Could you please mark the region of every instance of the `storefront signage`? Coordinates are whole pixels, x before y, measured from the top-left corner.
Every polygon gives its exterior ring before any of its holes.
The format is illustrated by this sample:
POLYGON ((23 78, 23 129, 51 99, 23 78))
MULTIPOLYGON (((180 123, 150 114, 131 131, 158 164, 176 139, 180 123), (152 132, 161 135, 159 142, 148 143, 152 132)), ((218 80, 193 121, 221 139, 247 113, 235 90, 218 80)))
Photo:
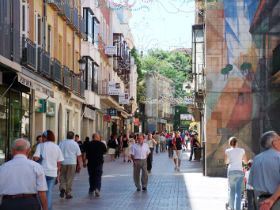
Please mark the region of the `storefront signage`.
POLYGON ((110 122, 111 117, 109 116, 111 115, 104 115, 104 122, 110 122))
POLYGON ((122 93, 124 94, 120 94, 119 97, 119 104, 129 104, 129 98, 128 93, 122 93))
POLYGON ((180 120, 184 120, 193 121, 193 119, 194 119, 192 114, 180 114, 180 120))
POLYGON ((56 104, 49 101, 48 100, 47 107, 47 113, 46 111, 47 116, 51 116, 51 117, 55 116, 56 106, 56 104))
POLYGON ((109 82, 108 87, 108 95, 120 95, 120 83, 118 82, 109 82))
POLYGON ((35 112, 46 113, 47 105, 45 104, 47 104, 45 99, 35 98, 35 112))
POLYGON ((88 107, 85 107, 84 114, 84 118, 91 119, 91 120, 95 120, 96 118, 96 112, 88 107))
POLYGON ((117 116, 117 110, 113 108, 109 108, 111 109, 107 109, 107 114, 111 116, 117 116))
POLYGON ((134 118, 134 124, 135 126, 139 126, 140 125, 140 121, 139 118, 134 118))
POLYGON ((115 46, 106 46, 105 49, 105 54, 109 56, 112 56, 117 55, 117 47, 115 46))
POLYGON ((187 96, 183 98, 185 99, 184 100, 185 104, 189 104, 190 105, 194 104, 194 97, 192 96, 187 96))

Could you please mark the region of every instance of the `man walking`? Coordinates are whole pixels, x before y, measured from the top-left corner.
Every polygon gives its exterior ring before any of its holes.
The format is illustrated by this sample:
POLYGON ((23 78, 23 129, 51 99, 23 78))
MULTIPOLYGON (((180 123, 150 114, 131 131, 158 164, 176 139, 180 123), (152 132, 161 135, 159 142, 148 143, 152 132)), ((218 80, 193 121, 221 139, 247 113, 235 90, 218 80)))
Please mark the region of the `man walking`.
POLYGON ((143 134, 140 134, 138 137, 138 142, 132 146, 130 153, 133 161, 134 169, 133 171, 134 175, 134 182, 137 188, 137 191, 140 191, 141 187, 140 186, 140 172, 142 171, 141 179, 142 185, 142 190, 145 191, 147 190, 148 177, 147 166, 147 158, 150 152, 150 150, 148 144, 144 143, 143 140, 143 134))
POLYGON ((45 175, 43 169, 39 164, 34 161, 27 159, 28 155, 30 151, 30 144, 28 140, 22 139, 18 139, 13 142, 12 149, 13 159, 3 164, 0 168, 0 195, 3 199, 0 205, 0 210, 40 210, 42 205, 43 210, 48 210, 46 191, 47 191, 47 185, 45 175), (37 194, 39 196, 40 202, 37 198, 37 194))
POLYGON ((148 155, 147 162, 147 167, 148 173, 151 173, 152 166, 153 156, 154 146, 158 144, 157 143, 152 137, 152 134, 150 133, 148 133, 148 139, 144 141, 144 142, 148 144, 150 150, 150 154, 148 155))
POLYGON ((175 167, 174 169, 178 171, 178 172, 180 171, 180 167, 182 158, 182 144, 184 144, 186 146, 185 142, 181 137, 179 133, 180 132, 176 132, 175 137, 173 139, 173 146, 174 150, 173 151, 173 155, 175 167), (178 167, 177 164, 177 158, 178 160, 178 167))
POLYGON ((90 187, 89 190, 89 194, 92 195, 94 191, 95 192, 95 196, 98 197, 100 196, 101 183, 101 179, 103 171, 103 166, 104 160, 103 156, 106 152, 106 148, 105 144, 101 142, 100 135, 97 133, 92 136, 93 141, 89 142, 84 154, 83 155, 83 165, 84 167, 88 166, 89 182, 90 187))
POLYGON ((79 146, 74 140, 74 134, 72 131, 68 131, 67 134, 67 139, 62 141, 59 145, 64 157, 64 161, 62 163, 60 175, 60 188, 59 186, 60 192, 60 197, 63 198, 66 192, 66 199, 71 199, 72 197, 72 185, 75 175, 76 170, 80 171, 81 167, 81 152, 79 146), (77 160, 78 158, 78 162, 77 164, 77 160))
POLYGON ((157 142, 156 147, 156 153, 160 152, 159 151, 160 143, 160 137, 159 132, 156 132, 156 134, 154 136, 155 141, 157 142))
POLYGON ((279 174, 280 168, 280 138, 278 134, 274 131, 268 131, 262 135, 261 140, 261 146, 266 150, 259 154, 254 158, 252 166, 250 171, 249 182, 248 182, 254 189, 256 194, 255 196, 259 197, 258 203, 260 210, 280 210, 280 178, 279 174))

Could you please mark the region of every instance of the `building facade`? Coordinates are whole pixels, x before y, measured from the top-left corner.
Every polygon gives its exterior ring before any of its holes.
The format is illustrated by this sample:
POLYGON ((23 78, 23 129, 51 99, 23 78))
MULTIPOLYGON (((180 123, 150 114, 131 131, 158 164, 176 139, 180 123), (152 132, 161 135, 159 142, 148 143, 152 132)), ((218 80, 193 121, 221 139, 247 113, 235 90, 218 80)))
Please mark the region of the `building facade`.
POLYGON ((228 145, 228 138, 235 135, 240 141, 239 145, 244 148, 248 157, 251 158, 261 151, 259 139, 263 132, 270 130, 274 130, 279 133, 279 111, 278 109, 280 100, 279 83, 279 59, 280 51, 279 38, 280 28, 277 20, 280 1, 265 0, 259 1, 243 0, 221 1, 223 0, 205 1, 197 1, 197 5, 200 6, 198 12, 203 13, 202 24, 205 24, 204 32, 205 38, 205 90, 206 96, 203 110, 205 113, 205 119, 203 126, 205 130, 206 152, 206 175, 217 176, 222 176, 226 174, 224 163, 224 152, 228 145))

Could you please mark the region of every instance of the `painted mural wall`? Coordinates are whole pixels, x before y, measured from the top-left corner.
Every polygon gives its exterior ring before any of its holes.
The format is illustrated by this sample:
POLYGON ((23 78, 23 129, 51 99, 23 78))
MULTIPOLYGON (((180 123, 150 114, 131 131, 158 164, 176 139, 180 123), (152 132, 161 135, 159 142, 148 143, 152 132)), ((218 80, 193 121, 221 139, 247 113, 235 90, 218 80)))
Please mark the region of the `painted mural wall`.
POLYGON ((206 161, 207 175, 219 176, 227 174, 224 164, 224 152, 228 145, 228 137, 233 136, 239 137, 240 142, 239 146, 245 149, 248 157, 251 158, 260 151, 259 140, 261 134, 266 131, 270 130, 274 130, 280 133, 280 54, 280 25, 279 21, 280 7, 280 0, 207 0, 206 13, 206 76, 207 85, 206 106, 206 161))

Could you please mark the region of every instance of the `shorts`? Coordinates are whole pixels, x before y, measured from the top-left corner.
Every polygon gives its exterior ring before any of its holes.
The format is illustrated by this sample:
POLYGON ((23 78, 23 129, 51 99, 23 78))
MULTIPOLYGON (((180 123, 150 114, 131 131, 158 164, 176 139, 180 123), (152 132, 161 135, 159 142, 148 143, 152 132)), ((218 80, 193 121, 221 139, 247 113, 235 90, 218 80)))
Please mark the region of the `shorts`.
POLYGON ((110 155, 114 155, 116 151, 117 150, 113 148, 109 148, 108 153, 110 155))
POLYGON ((176 159, 182 160, 182 150, 177 150, 178 152, 178 156, 176 153, 176 150, 174 150, 173 151, 173 158, 176 159))

